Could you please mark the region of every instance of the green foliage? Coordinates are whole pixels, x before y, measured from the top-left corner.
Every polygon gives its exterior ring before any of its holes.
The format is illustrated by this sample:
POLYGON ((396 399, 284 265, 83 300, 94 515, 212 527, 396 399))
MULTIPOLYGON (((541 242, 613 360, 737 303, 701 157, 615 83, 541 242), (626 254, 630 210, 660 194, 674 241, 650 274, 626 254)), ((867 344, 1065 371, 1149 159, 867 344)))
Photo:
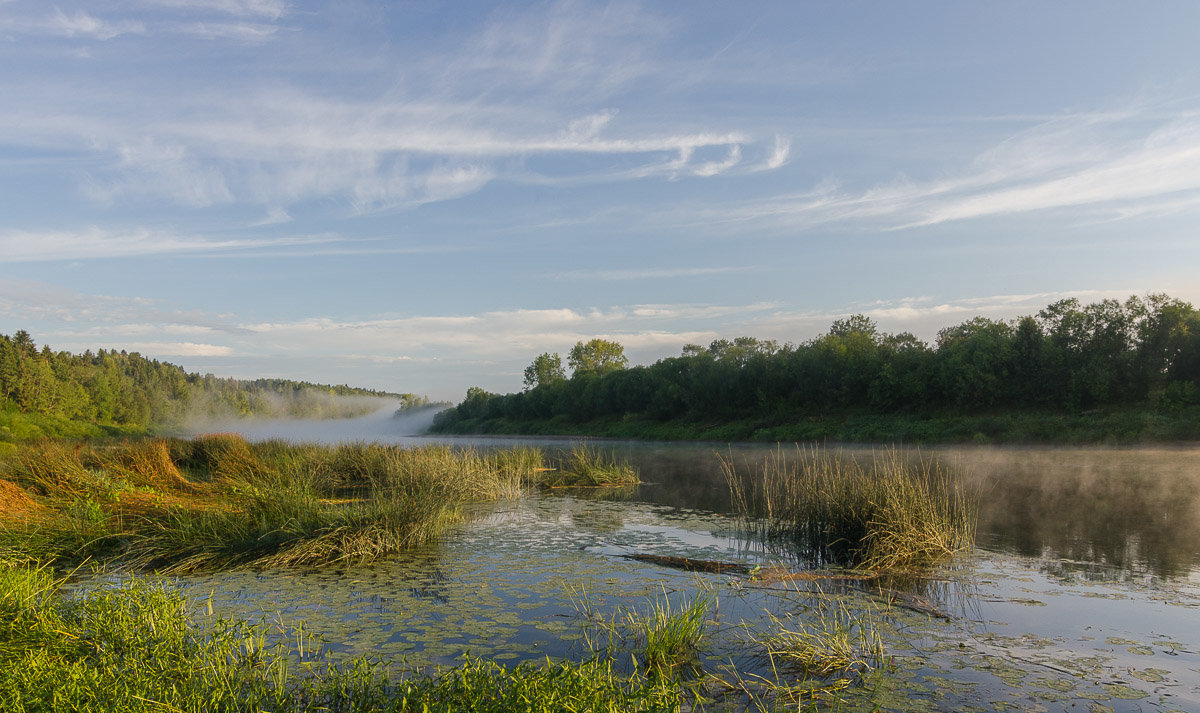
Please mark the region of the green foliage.
POLYGON ((542 353, 524 370, 524 383, 527 389, 550 384, 564 380, 566 377, 561 358, 558 354, 542 353))
POLYGON ((980 317, 941 330, 934 345, 926 345, 909 333, 887 334, 863 314, 837 320, 826 334, 802 344, 779 345, 749 337, 686 346, 681 354, 644 367, 600 366, 601 345, 620 346, 600 339, 577 344, 569 361, 575 371, 570 379, 540 383, 522 392, 504 395, 471 392, 461 405, 440 414, 433 427, 440 432, 547 433, 662 438, 748 439, 939 440, 1015 440, 1124 441, 1176 437, 1197 431, 1182 418, 1200 384, 1200 313, 1189 304, 1161 295, 1085 305, 1074 299, 1057 302, 1034 314, 1007 323, 980 317), (1148 413, 1140 425, 1126 424, 1125 416, 1094 417, 1099 409, 1115 414, 1148 413), (1002 427, 986 426, 964 433, 966 422, 997 418, 1002 427), (1165 427, 1156 412, 1166 413, 1173 425, 1165 427), (1041 425, 1057 420, 1064 426, 1057 430, 1041 425))
POLYGON ((178 366, 144 358, 140 354, 103 350, 76 355, 54 351, 44 345, 39 352, 29 334, 21 329, 12 338, 0 334, 0 441, 13 442, 41 437, 89 437, 175 426, 186 420, 258 416, 324 418, 364 415, 377 408, 379 402, 368 399, 346 399, 350 396, 420 398, 369 390, 275 379, 244 381, 188 373, 178 366))
POLYGON ((568 355, 568 362, 574 375, 586 373, 601 375, 626 368, 628 364, 628 360, 624 354, 624 347, 617 342, 595 338, 586 343, 578 342, 573 346, 568 355))

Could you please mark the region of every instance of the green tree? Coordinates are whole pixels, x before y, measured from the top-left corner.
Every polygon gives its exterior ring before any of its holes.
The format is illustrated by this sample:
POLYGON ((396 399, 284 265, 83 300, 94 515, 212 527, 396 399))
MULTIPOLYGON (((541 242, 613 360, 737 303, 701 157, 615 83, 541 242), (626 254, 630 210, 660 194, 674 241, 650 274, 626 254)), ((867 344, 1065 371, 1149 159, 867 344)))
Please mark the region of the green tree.
POLYGON ((561 358, 558 353, 542 353, 524 370, 524 382, 526 389, 550 384, 565 379, 565 373, 561 358))
POLYGON ((568 356, 568 362, 574 374, 589 373, 602 374, 622 369, 628 365, 628 360, 625 356, 623 346, 616 342, 595 338, 586 343, 578 342, 573 346, 568 356))

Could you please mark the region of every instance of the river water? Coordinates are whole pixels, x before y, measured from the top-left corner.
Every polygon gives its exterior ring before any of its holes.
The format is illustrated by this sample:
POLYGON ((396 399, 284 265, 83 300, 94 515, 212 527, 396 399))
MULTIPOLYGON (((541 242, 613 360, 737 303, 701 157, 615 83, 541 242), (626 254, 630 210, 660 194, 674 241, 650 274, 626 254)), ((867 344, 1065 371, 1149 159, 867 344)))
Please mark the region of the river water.
MULTIPOLYGON (((687 572, 629 559, 625 555, 646 554, 762 565, 796 561, 738 536, 717 455, 752 463, 775 448, 757 445, 681 444, 599 441, 638 467, 644 484, 621 491, 539 495, 483 506, 461 530, 428 549, 366 566, 290 571, 239 570, 178 579, 179 586, 193 598, 210 600, 218 613, 277 623, 285 630, 299 623, 335 657, 365 654, 407 666, 452 665, 465 653, 510 662, 586 656, 597 644, 596 618, 614 619, 665 601, 676 607, 703 592, 718 601, 703 656, 705 669, 728 679, 770 673, 757 639, 779 623, 799 627, 832 608, 880 632, 892 668, 846 707, 883 710, 1200 711, 1200 448, 927 448, 921 453, 951 467, 980 493, 981 510, 976 549, 901 594, 849 583, 758 583, 741 576, 687 572)), ((316 425, 270 424, 240 429, 250 438, 288 437, 297 440, 372 440, 414 445, 435 441, 476 448, 535 445, 554 450, 571 446, 563 439, 430 438, 406 435, 403 428, 378 419, 329 437, 316 425)), ((883 448, 843 448, 848 456, 869 458, 883 448)))

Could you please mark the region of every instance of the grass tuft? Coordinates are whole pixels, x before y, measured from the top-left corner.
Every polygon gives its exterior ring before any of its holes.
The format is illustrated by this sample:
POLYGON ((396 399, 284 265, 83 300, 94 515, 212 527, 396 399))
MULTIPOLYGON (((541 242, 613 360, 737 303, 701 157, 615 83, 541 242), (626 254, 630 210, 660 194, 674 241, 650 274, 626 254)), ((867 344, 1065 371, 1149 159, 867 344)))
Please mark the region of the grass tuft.
POLYGON ((978 509, 977 500, 950 472, 933 460, 907 457, 896 449, 874 455, 865 467, 858 459, 836 455, 818 449, 806 450, 798 448, 794 454, 779 449, 755 466, 738 468, 730 457, 721 459, 736 510, 742 515, 744 528, 770 540, 786 541, 800 554, 818 564, 885 569, 925 568, 973 546, 978 509))
POLYGON ((627 462, 619 459, 611 452, 605 452, 585 442, 580 442, 569 451, 561 453, 555 471, 546 474, 538 484, 545 488, 570 487, 615 487, 635 485, 641 482, 636 469, 627 462))

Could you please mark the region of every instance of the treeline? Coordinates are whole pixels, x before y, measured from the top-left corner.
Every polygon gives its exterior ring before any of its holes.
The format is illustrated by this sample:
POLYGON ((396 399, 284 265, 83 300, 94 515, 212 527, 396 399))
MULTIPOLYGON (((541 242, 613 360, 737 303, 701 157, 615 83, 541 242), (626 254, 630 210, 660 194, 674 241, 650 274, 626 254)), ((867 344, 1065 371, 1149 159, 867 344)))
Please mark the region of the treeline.
POLYGON ((90 435, 86 429, 68 428, 66 424, 91 424, 129 431, 236 417, 345 417, 369 412, 373 407, 368 401, 343 397, 403 397, 407 395, 365 389, 277 379, 238 380, 186 372, 180 366, 143 357, 139 353, 104 349, 76 354, 37 346, 29 333, 21 329, 12 336, 0 335, 0 441, 20 440, 40 435, 90 435))
MULTIPOLYGON (((526 391, 498 396, 473 387, 460 405, 439 415, 434 428, 445 432, 512 431, 523 432, 582 432, 572 425, 593 423, 715 423, 739 421, 770 431, 773 425, 868 417, 911 419, 1018 412, 1084 414, 1116 406, 1171 412, 1194 409, 1200 402, 1200 313, 1189 304, 1163 294, 1083 304, 1075 298, 1059 301, 1032 315, 1007 322, 978 317, 940 331, 934 344, 927 344, 908 333, 882 333, 872 320, 860 314, 834 322, 827 333, 804 343, 782 345, 749 337, 715 341, 707 347, 687 345, 680 356, 633 368, 576 368, 569 378, 560 370, 541 368, 559 357, 543 354, 526 373, 526 391)), ((629 431, 613 427, 596 435, 631 435, 629 431)), ((810 431, 837 435, 838 430, 810 431)))

